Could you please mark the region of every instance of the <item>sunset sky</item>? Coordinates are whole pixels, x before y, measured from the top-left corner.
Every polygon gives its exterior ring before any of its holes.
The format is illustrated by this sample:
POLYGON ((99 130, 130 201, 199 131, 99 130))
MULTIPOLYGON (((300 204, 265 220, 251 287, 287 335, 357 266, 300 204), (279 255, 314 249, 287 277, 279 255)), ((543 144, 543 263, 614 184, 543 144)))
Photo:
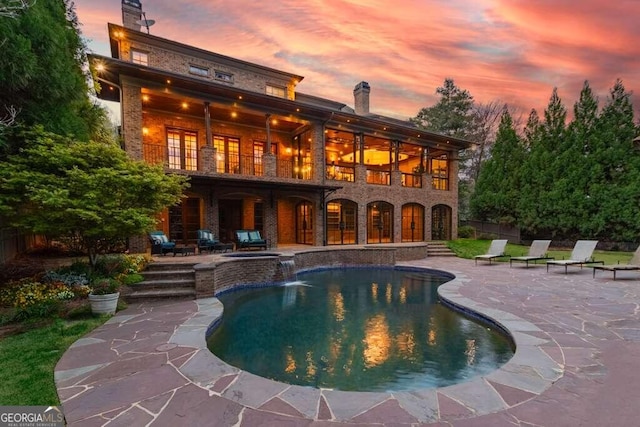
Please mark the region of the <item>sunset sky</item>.
MULTIPOLYGON (((438 99, 435 90, 447 78, 453 78, 458 86, 469 91, 477 102, 501 101, 520 108, 527 114, 532 107, 542 113, 555 86, 569 112, 578 96, 584 80, 588 80, 603 105, 616 79, 620 77, 628 91, 640 91, 640 1, 636 0, 357 0, 282 0, 278 1, 218 0, 141 0, 147 19, 155 20, 151 34, 233 57, 304 76, 297 88, 299 92, 328 98, 353 106, 353 87, 363 79, 371 84, 371 112, 404 119, 415 116, 422 107, 433 105, 438 99)), ((117 0, 75 0, 82 31, 93 52, 109 56, 107 22, 122 24, 121 2, 117 0)), ((640 98, 634 97, 635 110, 639 111, 640 98)))

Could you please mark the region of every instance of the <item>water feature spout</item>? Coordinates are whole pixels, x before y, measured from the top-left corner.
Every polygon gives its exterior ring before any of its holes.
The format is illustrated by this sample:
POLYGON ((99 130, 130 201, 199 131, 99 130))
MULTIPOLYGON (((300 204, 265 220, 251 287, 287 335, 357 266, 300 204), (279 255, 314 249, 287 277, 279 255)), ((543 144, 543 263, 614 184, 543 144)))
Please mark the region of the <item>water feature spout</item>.
POLYGON ((295 281, 296 279, 295 262, 293 257, 285 257, 287 258, 281 256, 279 263, 279 268, 282 275, 282 280, 286 283, 295 281))

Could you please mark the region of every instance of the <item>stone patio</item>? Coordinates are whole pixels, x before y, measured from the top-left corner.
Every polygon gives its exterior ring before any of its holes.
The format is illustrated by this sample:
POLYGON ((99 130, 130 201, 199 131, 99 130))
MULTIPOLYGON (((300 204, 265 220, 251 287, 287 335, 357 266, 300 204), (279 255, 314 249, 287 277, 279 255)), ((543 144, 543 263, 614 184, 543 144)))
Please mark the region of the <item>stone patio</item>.
POLYGON ((460 308, 481 313, 509 330, 517 345, 516 355, 505 365, 491 374, 445 388, 394 393, 357 393, 292 386, 261 378, 225 364, 206 349, 205 331, 222 312, 222 306, 216 298, 177 302, 133 305, 73 345, 60 360, 55 371, 56 384, 68 425, 153 426, 331 426, 341 424, 357 426, 569 426, 637 425, 640 409, 635 400, 640 394, 640 277, 637 272, 621 272, 615 282, 605 274, 592 279, 590 269, 570 268, 567 276, 560 270, 547 273, 543 264, 509 268, 508 262, 474 266, 474 261, 454 258, 432 258, 398 264, 443 270, 456 274, 456 279, 440 287, 442 297, 460 308))

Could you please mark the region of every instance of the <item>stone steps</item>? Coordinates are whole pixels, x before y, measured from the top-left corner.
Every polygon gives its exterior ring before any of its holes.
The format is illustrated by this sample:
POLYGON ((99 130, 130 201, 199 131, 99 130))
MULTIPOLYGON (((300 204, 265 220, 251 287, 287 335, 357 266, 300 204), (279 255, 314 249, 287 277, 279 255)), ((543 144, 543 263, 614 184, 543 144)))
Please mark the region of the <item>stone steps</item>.
POLYGON ((455 253, 447 247, 445 242, 429 242, 428 247, 428 257, 456 257, 455 253))
POLYGON ((140 273, 145 280, 129 287, 123 298, 128 302, 133 303, 145 301, 167 300, 196 299, 195 280, 195 272, 193 267, 196 263, 191 264, 187 263, 150 263, 146 270, 140 273))

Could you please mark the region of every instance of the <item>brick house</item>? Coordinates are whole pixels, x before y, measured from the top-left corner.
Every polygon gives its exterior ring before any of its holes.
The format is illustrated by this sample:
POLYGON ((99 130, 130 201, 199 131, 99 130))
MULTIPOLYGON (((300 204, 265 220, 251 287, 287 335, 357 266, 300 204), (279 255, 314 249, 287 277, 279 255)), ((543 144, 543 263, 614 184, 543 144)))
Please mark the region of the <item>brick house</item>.
MULTIPOLYGON (((259 229, 274 247, 280 244, 332 245, 416 242, 454 238, 457 233, 458 193, 458 151, 470 146, 470 142, 420 130, 411 123, 374 114, 369 111, 370 85, 363 81, 354 86, 354 109, 341 103, 296 92, 296 86, 304 77, 185 45, 141 31, 142 4, 136 0, 122 0, 123 25, 108 24, 111 58, 92 54, 89 59, 96 63, 102 88, 100 98, 121 102, 123 147, 133 158, 164 165, 166 172, 189 175, 191 184, 182 203, 163 212, 158 226, 172 239, 182 243, 194 243, 197 229, 210 228, 224 241, 233 241, 236 229, 259 229)), ((144 249, 144 238, 132 245, 144 249)))

